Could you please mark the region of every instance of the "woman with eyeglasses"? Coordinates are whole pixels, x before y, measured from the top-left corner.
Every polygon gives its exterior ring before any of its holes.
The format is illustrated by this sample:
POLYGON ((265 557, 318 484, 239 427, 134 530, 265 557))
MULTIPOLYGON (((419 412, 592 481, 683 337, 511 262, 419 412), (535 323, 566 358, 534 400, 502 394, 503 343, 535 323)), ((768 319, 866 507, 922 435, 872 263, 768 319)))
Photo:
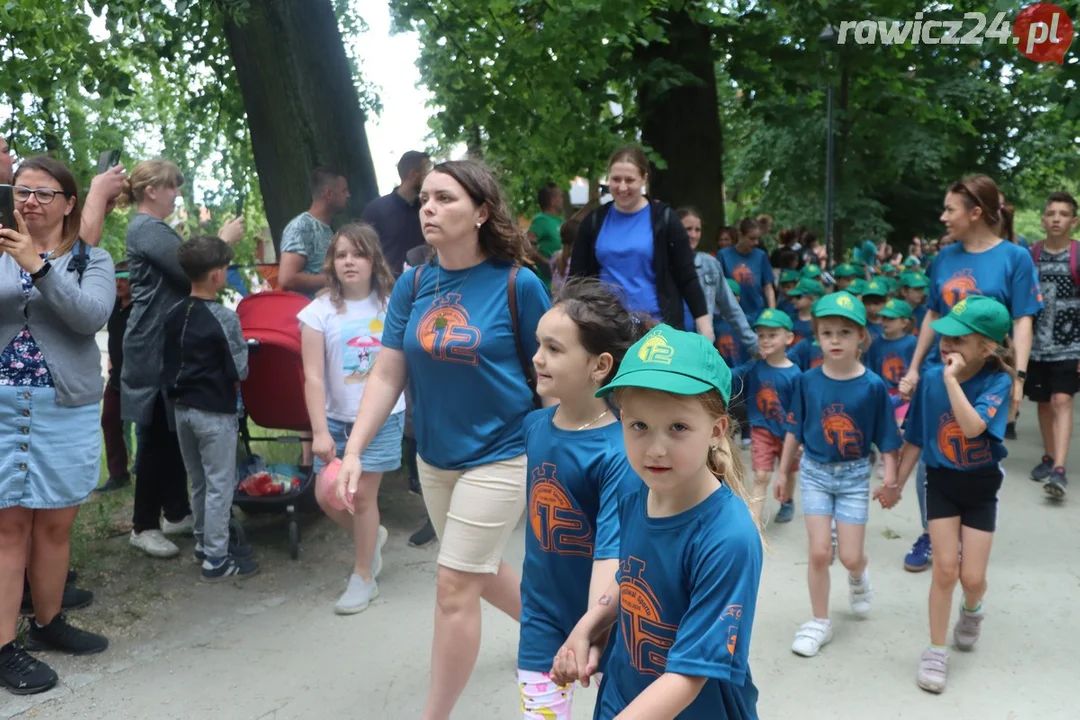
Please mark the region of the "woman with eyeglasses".
POLYGON ((15 694, 42 692, 57 684, 56 672, 26 652, 46 649, 80 655, 104 651, 107 639, 72 626, 60 612, 70 555, 70 530, 79 508, 98 483, 102 439, 97 429, 103 383, 96 334, 108 320, 115 293, 114 265, 107 252, 80 241, 80 202, 75 180, 63 164, 46 156, 23 161, 13 179, 17 227, 0 227, 0 425, 4 429, 0 439, 0 684, 15 694), (24 647, 16 644, 16 627, 26 574, 30 580, 34 612, 24 647))

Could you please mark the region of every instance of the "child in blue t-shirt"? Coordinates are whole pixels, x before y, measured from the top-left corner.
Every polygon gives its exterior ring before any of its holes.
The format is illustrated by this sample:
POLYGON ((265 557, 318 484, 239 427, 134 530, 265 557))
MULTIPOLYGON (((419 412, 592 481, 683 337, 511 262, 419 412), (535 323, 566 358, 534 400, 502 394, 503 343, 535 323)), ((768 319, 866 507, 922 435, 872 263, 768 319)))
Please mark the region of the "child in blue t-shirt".
MULTIPOLYGON (((756 521, 761 524, 765 496, 776 462, 781 455, 792 399, 798 389, 801 371, 785 354, 792 341, 792 322, 789 316, 777 310, 766 309, 755 323, 759 348, 763 358, 740 366, 734 370, 735 394, 744 397, 749 409, 749 424, 751 428, 751 452, 754 480, 751 509, 756 521)), ((794 504, 790 500, 782 504, 775 517, 777 523, 791 522, 794 512, 794 504)), ((790 466, 780 468, 785 483, 797 468, 797 457, 790 466)))
POLYGON ((705 338, 660 325, 629 349, 615 379, 597 393, 603 397, 613 392, 620 412, 628 461, 645 482, 619 499, 620 532, 618 577, 576 626, 552 665, 553 679, 563 684, 578 679, 584 683, 595 673, 605 644, 610 648, 593 720, 610 720, 618 715, 687 720, 756 720, 757 691, 749 668, 749 653, 763 554, 759 531, 748 508, 748 494, 742 482, 742 468, 733 446, 727 409, 731 396, 731 371, 705 338), (616 637, 605 643, 613 626, 616 637))
POLYGON ((917 337, 919 333, 928 308, 926 301, 926 289, 929 285, 929 281, 925 274, 918 272, 910 271, 902 274, 899 279, 900 285, 899 296, 911 306, 913 323, 912 334, 917 337))
MULTIPOLYGON (((716 341, 716 348, 730 367, 735 367, 747 360, 747 348, 743 347, 739 336, 731 325, 720 313, 716 313, 713 318, 714 330, 716 341)), ((728 278, 725 280, 737 300, 741 294, 741 286, 734 279, 728 278)))
POLYGON ((921 657, 917 677, 919 687, 938 694, 946 688, 948 657, 946 643, 953 593, 959 577, 965 597, 952 639, 959 650, 972 650, 979 638, 984 617, 982 601, 986 591, 986 574, 997 514, 997 494, 1004 478, 1000 462, 1007 454, 1003 443, 1014 374, 1012 355, 1005 345, 1013 320, 1002 303, 986 296, 972 295, 954 305, 949 314, 930 326, 941 336, 940 351, 945 365, 932 365, 918 384, 907 417, 897 483, 886 482, 875 494, 884 508, 892 508, 900 499, 902 488, 922 453, 926 466, 926 509, 933 556, 933 580, 929 594, 930 644, 921 657))
POLYGON ((897 423, 901 422, 906 412, 899 393, 899 384, 909 369, 917 343, 917 338, 911 334, 912 316, 912 309, 905 301, 894 298, 890 298, 879 312, 883 329, 883 336, 873 342, 866 355, 866 366, 886 382, 893 405, 904 413, 897 412, 897 423))
POLYGON ((811 334, 796 343, 794 347, 788 353, 789 358, 804 372, 808 371, 819 366, 823 363, 824 357, 822 350, 816 338, 811 334))
POLYGON ((824 287, 818 282, 810 279, 804 278, 791 290, 787 294, 793 304, 794 312, 789 314, 792 320, 793 345, 797 346, 805 338, 812 338, 813 334, 812 327, 812 307, 815 301, 825 294, 824 287))
MULTIPOLYGON (((886 484, 893 484, 896 472, 896 452, 901 444, 886 384, 859 361, 860 346, 867 341, 866 314, 862 303, 848 292, 842 291, 823 297, 814 307, 815 333, 824 353, 823 365, 804 374, 792 405, 790 428, 786 435, 780 468, 789 467, 801 442, 803 446, 800 474, 801 503, 809 539, 809 585, 813 617, 798 630, 791 650, 810 658, 832 639, 833 631, 829 614, 829 567, 832 561, 832 523, 835 518, 838 558, 848 571, 849 595, 852 612, 861 617, 869 613, 873 596, 864 545, 870 498, 871 444, 884 454, 886 484)), ((789 500, 794 489, 792 478, 775 484, 775 495, 782 502, 789 500)))
POLYGON ((883 337, 884 332, 881 321, 880 314, 886 303, 889 293, 889 289, 885 281, 879 278, 868 283, 861 297, 867 316, 867 327, 872 343, 883 337))
POLYGON ((568 280, 536 327, 540 346, 534 357, 540 396, 560 399, 559 405, 533 411, 524 419, 528 473, 526 549, 521 586, 522 607, 518 651, 518 683, 525 720, 570 720, 573 686, 560 686, 550 680, 551 661, 579 619, 607 588, 618 567, 618 498, 621 488, 631 492, 642 483, 626 459, 621 426, 607 401, 594 397, 595 391, 613 377, 626 351, 646 331, 646 322, 628 313, 610 288, 595 279, 568 280))

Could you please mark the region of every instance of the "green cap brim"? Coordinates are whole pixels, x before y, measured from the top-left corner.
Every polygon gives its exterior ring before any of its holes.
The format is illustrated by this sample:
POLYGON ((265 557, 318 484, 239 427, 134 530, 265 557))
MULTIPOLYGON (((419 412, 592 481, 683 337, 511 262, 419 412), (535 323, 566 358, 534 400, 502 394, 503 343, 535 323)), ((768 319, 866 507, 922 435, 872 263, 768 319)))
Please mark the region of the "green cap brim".
POLYGON ((792 330, 790 326, 777 319, 759 319, 752 325, 755 329, 760 327, 773 328, 792 330))
POLYGON ((677 395, 699 395, 714 389, 713 385, 693 377, 666 370, 643 369, 624 373, 605 386, 596 391, 594 395, 598 398, 603 398, 609 395, 616 389, 622 387, 629 387, 656 390, 677 395))
POLYGON ((859 318, 853 311, 849 311, 841 308, 825 308, 823 311, 815 312, 814 316, 818 318, 827 317, 840 317, 851 321, 862 327, 866 327, 866 321, 859 318))
POLYGON ((913 317, 911 313, 904 314, 902 311, 892 310, 884 307, 879 313, 880 317, 899 319, 912 319, 913 317))
MULTIPOLYGON (((951 337, 959 337, 971 334, 977 334, 984 335, 986 334, 968 325, 954 315, 950 314, 939 319, 931 323, 931 328, 940 334, 951 337)), ((1004 336, 997 338, 990 338, 1000 343, 1004 340, 1004 336)))
POLYGON ((130 271, 117 271, 115 275, 117 279, 129 279, 130 275, 130 271))

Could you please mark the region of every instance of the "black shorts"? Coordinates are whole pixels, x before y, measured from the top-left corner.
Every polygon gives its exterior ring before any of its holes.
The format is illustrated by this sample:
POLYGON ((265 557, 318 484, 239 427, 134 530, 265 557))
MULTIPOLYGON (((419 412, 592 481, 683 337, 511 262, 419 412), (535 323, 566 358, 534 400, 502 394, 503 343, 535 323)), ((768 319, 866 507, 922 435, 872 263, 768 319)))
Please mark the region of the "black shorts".
POLYGON ((1024 394, 1031 400, 1038 403, 1050 403, 1052 394, 1066 394, 1072 396, 1080 390, 1080 375, 1077 370, 1078 364, 1077 360, 1047 362, 1030 361, 1028 367, 1028 376, 1024 383, 1024 394))
POLYGON ((997 495, 1003 480, 1003 473, 998 465, 971 471, 960 471, 947 468, 927 467, 926 500, 927 521, 932 520, 959 517, 963 526, 988 532, 994 532, 996 528, 997 508, 997 495))

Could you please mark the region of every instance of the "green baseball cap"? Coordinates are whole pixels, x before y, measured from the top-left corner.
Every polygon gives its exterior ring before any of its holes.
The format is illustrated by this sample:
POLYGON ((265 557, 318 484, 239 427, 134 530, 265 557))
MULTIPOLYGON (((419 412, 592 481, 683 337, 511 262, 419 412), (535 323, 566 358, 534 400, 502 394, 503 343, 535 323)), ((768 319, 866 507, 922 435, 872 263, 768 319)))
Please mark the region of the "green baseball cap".
POLYGON ((828 317, 832 316, 845 318, 865 327, 866 323, 866 312, 863 303, 849 291, 839 291, 825 296, 818 300, 813 309, 813 317, 828 317))
POLYGON ((819 297, 825 294, 825 290, 821 283, 808 278, 802 278, 794 289, 788 291, 788 296, 795 297, 806 295, 810 295, 815 297, 819 297))
POLYGON ((793 330, 793 324, 789 315, 785 312, 781 310, 771 309, 765 309, 759 316, 753 325, 755 328, 759 327, 780 328, 788 330, 793 330))
POLYGON ((920 262, 917 258, 913 256, 908 256, 904 261, 904 266, 909 268, 914 267, 920 266, 920 262))
POLYGON ((878 314, 883 317, 903 319, 911 319, 913 315, 912 307, 902 299, 890 298, 886 303, 884 307, 878 314))
POLYGON ((1012 327, 1012 319, 1006 307, 995 299, 981 295, 970 295, 954 305, 949 314, 931 323, 931 327, 941 335, 957 337, 975 333, 983 335, 999 343, 1004 341, 1012 327))
POLYGON ((862 295, 867 296, 874 296, 887 297, 889 293, 889 288, 886 282, 881 278, 879 278, 867 283, 862 295))
POLYGON ((734 295, 738 298, 741 294, 741 285, 735 280, 731 278, 727 278, 726 282, 734 295))
POLYGON ((678 395, 697 395, 716 389, 726 403, 730 401, 732 376, 730 369, 713 345, 704 336, 677 330, 666 324, 659 324, 629 348, 614 379, 595 393, 596 397, 605 397, 618 387, 632 387, 656 390, 678 395))
POLYGON ((797 270, 785 269, 781 273, 779 282, 782 284, 798 282, 801 276, 797 270))
POLYGON ((812 279, 820 277, 822 273, 821 267, 816 264, 808 264, 802 269, 801 273, 804 278, 812 279))
POLYGON ((860 297, 867 291, 868 284, 863 278, 855 278, 846 290, 854 296, 860 297))
POLYGON ((130 279, 130 271, 124 270, 117 270, 114 276, 118 279, 130 279))
POLYGON ((881 274, 885 274, 892 273, 896 272, 897 268, 890 263, 885 263, 887 264, 882 265, 880 269, 881 274))
POLYGON ((902 287, 911 288, 927 288, 929 285, 929 280, 927 276, 921 273, 911 272, 901 274, 899 281, 902 287))
POLYGON ((855 264, 845 262, 836 267, 833 273, 834 277, 840 278, 855 277, 858 273, 858 271, 854 265, 855 264))

